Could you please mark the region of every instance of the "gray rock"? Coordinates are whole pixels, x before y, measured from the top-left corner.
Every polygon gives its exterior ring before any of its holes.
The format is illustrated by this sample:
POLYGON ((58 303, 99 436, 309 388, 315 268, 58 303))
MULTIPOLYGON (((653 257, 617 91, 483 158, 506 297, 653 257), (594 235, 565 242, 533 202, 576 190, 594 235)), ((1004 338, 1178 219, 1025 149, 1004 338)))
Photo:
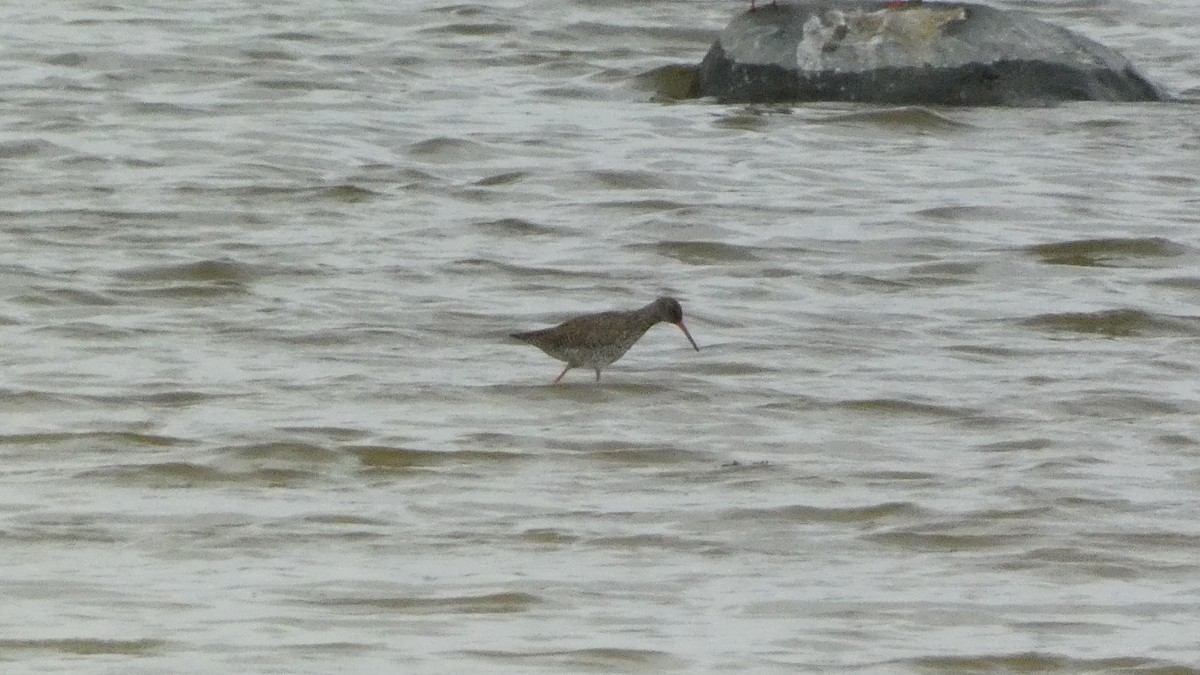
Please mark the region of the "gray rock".
POLYGON ((764 4, 733 19, 697 69, 698 94, 731 102, 849 101, 901 104, 984 105, 1043 105, 1069 100, 1167 101, 1167 93, 1148 80, 1120 53, 1085 37, 1025 14, 972 3, 909 2, 904 4, 847 0, 803 1, 786 4, 764 4))

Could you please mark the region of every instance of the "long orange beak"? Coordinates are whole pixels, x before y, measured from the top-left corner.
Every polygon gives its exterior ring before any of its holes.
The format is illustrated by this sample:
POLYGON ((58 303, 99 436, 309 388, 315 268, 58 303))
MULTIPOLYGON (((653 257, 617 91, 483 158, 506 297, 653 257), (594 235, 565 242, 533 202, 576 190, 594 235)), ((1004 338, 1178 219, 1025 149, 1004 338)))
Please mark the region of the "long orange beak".
POLYGON ((681 330, 687 338, 697 352, 700 349, 681 320, 680 322, 676 324, 681 330))

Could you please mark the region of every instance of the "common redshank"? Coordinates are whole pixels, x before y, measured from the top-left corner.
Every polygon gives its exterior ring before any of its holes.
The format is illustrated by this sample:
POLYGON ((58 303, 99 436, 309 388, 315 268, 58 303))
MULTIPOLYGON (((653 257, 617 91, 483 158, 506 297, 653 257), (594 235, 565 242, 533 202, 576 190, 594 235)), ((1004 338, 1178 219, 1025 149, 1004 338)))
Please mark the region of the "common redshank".
POLYGON ((683 323, 682 307, 678 301, 669 297, 660 297, 653 302, 639 309, 627 311, 610 311, 584 315, 572 318, 554 327, 511 334, 516 338, 534 345, 555 359, 564 361, 568 364, 553 382, 557 385, 571 368, 584 367, 593 369, 599 383, 601 369, 616 361, 654 325, 660 322, 667 322, 678 326, 695 349, 699 348, 683 323))

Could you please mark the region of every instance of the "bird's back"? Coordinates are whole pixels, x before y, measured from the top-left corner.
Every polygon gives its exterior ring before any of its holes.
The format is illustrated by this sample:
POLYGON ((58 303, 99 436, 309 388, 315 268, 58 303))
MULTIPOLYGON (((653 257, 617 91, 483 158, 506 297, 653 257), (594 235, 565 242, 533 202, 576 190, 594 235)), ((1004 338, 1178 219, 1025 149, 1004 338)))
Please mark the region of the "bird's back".
POLYGON ((610 311, 576 317, 550 328, 511 334, 516 338, 537 346, 552 357, 577 365, 607 365, 621 356, 653 325, 634 312, 610 311))

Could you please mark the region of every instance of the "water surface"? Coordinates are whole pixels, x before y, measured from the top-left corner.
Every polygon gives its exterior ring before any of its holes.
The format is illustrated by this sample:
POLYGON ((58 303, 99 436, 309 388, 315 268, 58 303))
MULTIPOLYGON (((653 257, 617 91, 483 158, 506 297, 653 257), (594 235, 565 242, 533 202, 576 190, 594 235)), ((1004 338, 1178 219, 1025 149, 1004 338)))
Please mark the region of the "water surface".
MULTIPOLYGON (((483 4, 209 3, 204 6, 15 3, 0 11, 8 85, 0 145, 0 545, 0 660, 15 672, 855 672, 1198 673, 1200 621, 1200 468, 1200 120, 1191 105, 1081 103, 1041 109, 923 109, 824 104, 768 107, 656 102, 641 75, 661 65, 696 62, 742 2, 511 0, 483 4), (681 298, 698 353, 670 326, 655 328, 596 384, 583 370, 550 387, 561 364, 505 336, 591 310, 638 307, 661 293, 681 298)), ((1190 2, 1008 2, 1116 47, 1177 94, 1200 89, 1200 15, 1190 2)))

